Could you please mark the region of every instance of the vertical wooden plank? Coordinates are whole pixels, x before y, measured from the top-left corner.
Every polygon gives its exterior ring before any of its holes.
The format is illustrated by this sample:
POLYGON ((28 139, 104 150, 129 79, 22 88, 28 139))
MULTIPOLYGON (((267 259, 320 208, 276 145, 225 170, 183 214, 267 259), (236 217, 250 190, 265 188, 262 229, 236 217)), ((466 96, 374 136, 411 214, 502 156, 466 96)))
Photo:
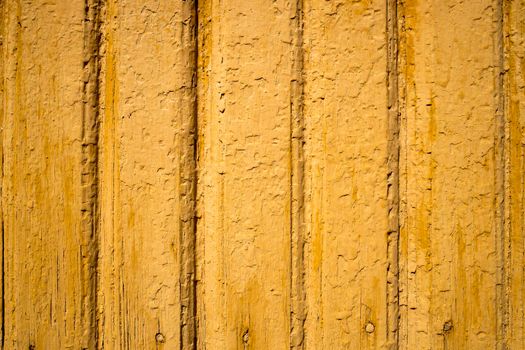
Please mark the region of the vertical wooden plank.
POLYGON ((525 190, 525 58, 525 1, 521 0, 512 1, 506 0, 502 2, 502 11, 503 67, 505 74, 503 82, 503 91, 505 100, 504 111, 504 116, 507 126, 506 140, 507 144, 507 189, 506 196, 509 225, 505 253, 507 273, 505 285, 508 295, 506 309, 508 324, 504 325, 504 336, 499 345, 501 349, 516 349, 525 348, 525 218, 524 214, 525 190))
MULTIPOLYGON (((196 206, 196 283, 197 331, 197 349, 205 349, 210 340, 206 334, 206 325, 209 319, 216 322, 222 317, 221 303, 214 304, 218 307, 216 312, 206 316, 206 303, 205 292, 208 287, 217 288, 217 282, 212 279, 205 280, 205 271, 209 273, 210 266, 206 265, 205 252, 211 246, 210 234, 206 232, 206 222, 204 218, 204 212, 210 203, 216 203, 217 195, 216 191, 212 196, 212 188, 204 185, 210 176, 208 170, 209 166, 204 166, 209 155, 204 146, 204 139, 209 134, 208 122, 211 105, 210 88, 212 36, 212 25, 211 0, 201 0, 197 5, 197 106, 197 127, 196 162, 197 171, 196 206)), ((210 215, 206 215, 207 219, 210 220, 210 215)), ((213 267, 218 270, 220 266, 213 267)), ((211 249, 217 249, 216 245, 211 249)))
POLYGON ((199 320, 203 323, 200 333, 203 347, 211 349, 280 349, 290 347, 290 233, 291 111, 291 96, 293 45, 296 26, 290 21, 296 10, 288 1, 269 2, 261 0, 247 2, 228 0, 199 2, 199 17, 208 28, 201 38, 200 54, 207 56, 200 61, 199 100, 199 126, 201 130, 203 150, 200 162, 201 176, 201 240, 204 245, 200 265, 202 282, 199 295, 204 301, 199 320))
POLYGON ((408 342, 408 315, 409 309, 408 300, 409 296, 408 291, 408 254, 407 217, 406 213, 408 208, 407 197, 407 162, 406 151, 407 129, 406 96, 407 92, 406 75, 408 69, 407 62, 407 35, 404 34, 407 29, 407 19, 405 13, 405 1, 396 1, 397 35, 397 78, 399 135, 399 185, 398 189, 399 201, 399 235, 398 258, 399 308, 398 349, 406 349, 408 342))
POLYGON ((341 348, 362 349, 384 348, 388 345, 387 324, 387 301, 388 237, 390 222, 388 193, 390 146, 389 139, 393 130, 390 130, 387 93, 387 6, 386 1, 305 1, 304 27, 305 63, 305 135, 306 177, 308 181, 307 221, 309 225, 307 280, 308 292, 308 315, 306 323, 306 348, 337 349, 341 348))
POLYGON ((406 0, 401 3, 404 20, 404 64, 402 68, 405 93, 404 110, 406 121, 406 138, 403 149, 405 171, 401 182, 406 182, 404 234, 406 241, 406 249, 401 249, 406 267, 406 296, 407 308, 403 349, 484 349, 495 348, 497 331, 496 288, 498 269, 498 215, 499 168, 498 161, 498 100, 497 13, 497 0, 469 1, 451 0, 430 2, 406 0))
POLYGON ((120 348, 193 349, 195 344, 194 295, 194 223, 195 159, 194 155, 195 121, 195 5, 193 1, 178 1, 168 2, 128 0, 118 1, 106 1, 103 45, 105 54, 102 74, 101 119, 101 262, 100 303, 103 316, 101 346, 107 348, 120 348))
POLYGON ((0 85, 0 236, 0 272, 0 326, 0 343, 2 347, 4 343, 5 326, 4 319, 5 308, 4 297, 4 220, 3 194, 4 190, 4 184, 3 180, 4 172, 3 168, 4 158, 4 121, 7 117, 5 112, 7 92, 5 87, 6 83, 6 63, 7 59, 6 52, 6 36, 7 32, 6 28, 8 15, 6 11, 7 7, 5 2, 1 2, 0 5, 0 85))
POLYGON ((85 256, 90 254, 83 238, 83 182, 82 115, 84 39, 83 26, 85 11, 84 1, 52 2, 10 1, 3 2, 5 31, 3 52, 5 63, 3 106, 3 147, 5 151, 3 159, 2 201, 4 221, 4 316, 4 348, 44 349, 87 348, 93 343, 94 335, 92 324, 94 305, 87 299, 92 287, 90 279, 81 278, 87 262, 85 256))

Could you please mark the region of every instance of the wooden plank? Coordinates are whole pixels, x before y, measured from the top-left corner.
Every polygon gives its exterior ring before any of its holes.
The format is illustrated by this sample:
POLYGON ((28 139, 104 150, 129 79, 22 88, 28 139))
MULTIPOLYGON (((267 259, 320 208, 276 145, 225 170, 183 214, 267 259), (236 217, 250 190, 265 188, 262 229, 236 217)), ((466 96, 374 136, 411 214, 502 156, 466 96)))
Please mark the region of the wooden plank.
POLYGON ((203 300, 199 316, 201 344, 206 349, 277 349, 290 347, 290 324, 291 176, 291 90, 293 50, 297 26, 290 18, 297 11, 288 2, 279 0, 272 3, 260 0, 247 2, 226 0, 199 2, 199 20, 205 28, 199 46, 199 55, 206 55, 200 60, 199 101, 199 125, 202 142, 200 201, 202 258, 199 263, 201 284, 198 297, 203 300))
POLYGON ((473 2, 452 0, 429 2, 411 1, 402 2, 400 17, 404 19, 402 37, 403 64, 400 68, 403 77, 404 103, 403 111, 406 130, 402 153, 404 171, 401 182, 405 184, 403 197, 404 213, 401 248, 403 265, 402 301, 405 305, 401 348, 410 349, 487 349, 496 347, 497 319, 497 298, 496 287, 498 271, 498 217, 503 214, 498 209, 500 166, 498 162, 498 91, 497 24, 497 1, 486 0, 473 2))
POLYGON ((194 309, 194 223, 195 159, 194 155, 195 101, 194 77, 195 63, 195 6, 193 1, 166 2, 125 0, 106 2, 102 46, 104 51, 101 93, 101 164, 100 168, 101 224, 100 281, 99 306, 102 317, 100 346, 107 348, 125 348, 194 349, 195 330, 194 309))
POLYGON ((3 179, 4 173, 3 167, 4 161, 4 129, 5 127, 4 120, 6 120, 6 100, 7 96, 6 83, 6 76, 10 75, 6 71, 6 63, 8 63, 8 59, 5 53, 8 46, 6 43, 9 39, 7 35, 7 28, 8 18, 6 2, 2 2, 0 5, 0 36, 2 39, 0 42, 0 95, 1 99, 0 106, 0 160, 2 158, 0 176, 0 215, 1 235, 0 242, 1 266, 2 272, 0 275, 1 290, 0 288, 0 306, 2 311, 0 317, 0 323, 2 326, 2 330, 0 334, 0 340, 1 344, 4 344, 5 333, 4 328, 5 323, 4 320, 5 305, 4 296, 4 258, 5 254, 4 247, 4 233, 5 229, 4 208, 4 199, 3 201, 4 185, 3 179))
POLYGON ((183 349, 340 349, 525 349, 525 0, 436 1, 397 0, 329 1, 212 1, 97 0, 51 1, 7 0, 0 3, 0 95, 2 270, 2 343, 6 349, 178 348, 183 349))
POLYGON ((88 274, 94 252, 85 237, 83 207, 84 181, 82 177, 83 167, 82 127, 83 123, 83 74, 85 6, 83 1, 56 2, 4 1, 2 17, 4 31, 3 58, 4 63, 3 120, 3 172, 2 187, 4 262, 3 328, 5 348, 48 349, 85 348, 92 347, 95 339, 94 326, 93 284, 88 274))
POLYGON ((506 241, 505 253, 507 274, 504 285, 508 295, 505 301, 504 311, 507 315, 503 318, 505 322, 499 345, 500 349, 514 349, 525 348, 525 211, 525 152, 524 148, 525 142, 525 1, 502 1, 502 57, 505 74, 502 87, 505 101, 504 108, 504 115, 506 123, 506 163, 507 167, 506 200, 507 204, 506 213, 508 235, 506 241))
POLYGON ((387 12, 386 1, 357 1, 317 1, 305 2, 304 30, 305 60, 305 146, 307 190, 308 255, 307 262, 307 281, 308 315, 306 323, 306 348, 337 349, 341 348, 368 349, 384 348, 388 344, 387 325, 387 284, 389 213, 387 191, 390 127, 387 107, 387 38, 386 34, 387 12))

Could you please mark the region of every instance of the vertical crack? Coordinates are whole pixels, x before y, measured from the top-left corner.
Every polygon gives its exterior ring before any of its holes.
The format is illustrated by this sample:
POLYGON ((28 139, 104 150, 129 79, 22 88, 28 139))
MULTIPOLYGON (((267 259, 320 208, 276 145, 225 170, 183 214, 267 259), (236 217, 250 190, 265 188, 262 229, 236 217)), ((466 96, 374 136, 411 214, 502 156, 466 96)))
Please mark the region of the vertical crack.
POLYGON ((397 0, 387 0, 386 32, 387 40, 387 86, 388 120, 387 165, 387 195, 388 221, 387 244, 387 325, 387 340, 389 349, 399 349, 399 319, 400 315, 399 306, 399 218, 400 202, 399 190, 400 186, 399 182, 400 124, 398 78, 398 10, 397 0))

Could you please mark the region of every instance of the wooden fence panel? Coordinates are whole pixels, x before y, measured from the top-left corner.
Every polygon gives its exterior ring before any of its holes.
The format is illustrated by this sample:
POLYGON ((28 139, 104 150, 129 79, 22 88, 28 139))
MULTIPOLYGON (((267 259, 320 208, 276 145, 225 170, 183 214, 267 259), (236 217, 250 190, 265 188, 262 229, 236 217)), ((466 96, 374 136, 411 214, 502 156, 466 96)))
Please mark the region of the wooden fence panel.
POLYGON ((396 0, 281 0, 269 1, 199 0, 101 0, 69 1, 5 0, 0 2, 0 121, 2 258, 0 279, 2 348, 9 349, 503 349, 525 349, 525 0, 436 1, 396 0))

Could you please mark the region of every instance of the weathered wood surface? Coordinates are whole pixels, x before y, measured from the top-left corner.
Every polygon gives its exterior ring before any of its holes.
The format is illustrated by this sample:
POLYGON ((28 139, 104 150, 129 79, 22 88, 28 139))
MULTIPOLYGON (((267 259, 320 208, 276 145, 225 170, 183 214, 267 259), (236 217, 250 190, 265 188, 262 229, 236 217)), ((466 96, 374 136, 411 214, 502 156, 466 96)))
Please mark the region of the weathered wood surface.
POLYGON ((198 0, 75 0, 67 1, 3 0, 1 4, 0 106, 1 202, 1 340, 6 349, 525 349, 525 0, 380 0, 284 0, 268 1, 198 0))

